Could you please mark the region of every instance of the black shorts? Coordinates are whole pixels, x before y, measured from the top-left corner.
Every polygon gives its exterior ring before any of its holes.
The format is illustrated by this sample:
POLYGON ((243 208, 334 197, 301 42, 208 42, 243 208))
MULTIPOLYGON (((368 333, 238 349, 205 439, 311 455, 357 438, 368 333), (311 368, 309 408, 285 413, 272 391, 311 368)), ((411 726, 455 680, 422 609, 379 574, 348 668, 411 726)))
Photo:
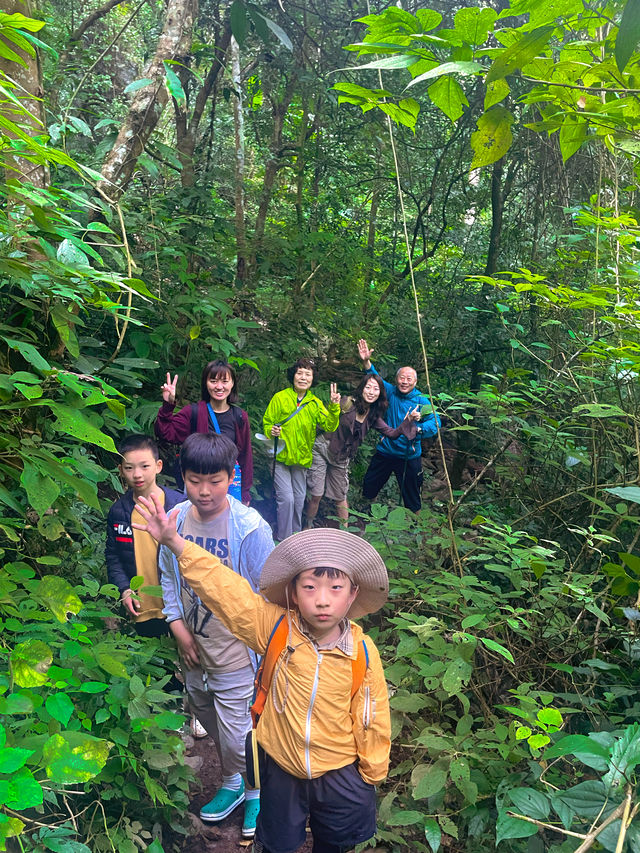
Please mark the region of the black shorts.
POLYGON ((355 763, 331 771, 311 780, 294 777, 285 771, 266 753, 261 781, 260 808, 256 831, 256 848, 261 849, 260 844, 272 853, 293 853, 304 843, 306 822, 308 817, 314 841, 348 849, 371 838, 376 832, 376 787, 364 782, 355 763))

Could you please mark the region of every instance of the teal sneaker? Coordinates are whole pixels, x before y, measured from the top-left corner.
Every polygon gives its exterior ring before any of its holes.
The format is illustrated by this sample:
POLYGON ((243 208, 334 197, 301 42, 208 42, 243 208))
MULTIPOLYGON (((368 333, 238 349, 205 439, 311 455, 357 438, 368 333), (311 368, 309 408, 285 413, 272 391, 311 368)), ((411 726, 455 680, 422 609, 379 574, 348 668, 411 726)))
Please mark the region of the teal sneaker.
POLYGON ((227 788, 220 788, 212 800, 201 808, 200 813, 200 818, 206 822, 216 822, 222 820, 233 812, 237 807, 245 801, 244 786, 243 781, 239 790, 231 790, 227 788))
POLYGON ((255 835, 257 817, 260 810, 260 798, 245 799, 243 826, 242 824, 242 837, 245 839, 253 839, 255 835))

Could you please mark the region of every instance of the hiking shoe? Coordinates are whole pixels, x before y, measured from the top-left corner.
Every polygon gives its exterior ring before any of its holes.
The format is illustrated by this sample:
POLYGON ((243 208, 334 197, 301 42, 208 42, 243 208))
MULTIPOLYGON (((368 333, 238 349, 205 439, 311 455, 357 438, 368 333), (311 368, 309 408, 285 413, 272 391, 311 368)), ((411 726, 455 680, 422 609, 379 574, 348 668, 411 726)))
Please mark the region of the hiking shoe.
POLYGON ((245 839, 253 839, 255 834, 257 817, 260 810, 260 798, 245 799, 243 826, 242 824, 242 837, 245 839))
POLYGON ((243 781, 239 790, 231 790, 227 788, 221 788, 216 794, 211 801, 202 807, 200 811, 200 818, 206 822, 216 822, 222 820, 234 811, 237 807, 243 803, 245 798, 244 789, 244 783, 243 781))

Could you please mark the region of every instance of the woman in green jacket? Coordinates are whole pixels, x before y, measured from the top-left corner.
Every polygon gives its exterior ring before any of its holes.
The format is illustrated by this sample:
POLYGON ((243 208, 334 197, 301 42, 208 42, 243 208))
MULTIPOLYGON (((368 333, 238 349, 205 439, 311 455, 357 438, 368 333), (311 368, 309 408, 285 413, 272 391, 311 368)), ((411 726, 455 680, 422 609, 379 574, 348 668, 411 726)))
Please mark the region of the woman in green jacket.
POLYGON ((274 485, 277 505, 277 539, 281 541, 302 528, 302 515, 306 494, 306 477, 312 461, 312 450, 316 436, 316 426, 327 432, 334 432, 338 426, 340 411, 340 398, 335 382, 331 384, 330 404, 326 407, 310 390, 316 382, 316 368, 313 360, 302 358, 288 369, 287 374, 292 386, 274 394, 263 417, 264 435, 283 438, 286 446, 278 455, 275 465, 274 485))

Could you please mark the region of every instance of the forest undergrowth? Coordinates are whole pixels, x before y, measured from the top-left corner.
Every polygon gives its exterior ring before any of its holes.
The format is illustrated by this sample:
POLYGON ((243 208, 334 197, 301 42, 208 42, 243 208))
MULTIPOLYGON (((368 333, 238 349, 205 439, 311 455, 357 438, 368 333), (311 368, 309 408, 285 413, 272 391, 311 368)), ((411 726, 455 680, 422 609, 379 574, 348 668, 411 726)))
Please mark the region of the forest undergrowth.
MULTIPOLYGON (((506 853, 640 853, 640 702, 638 692, 640 649, 640 468, 639 141, 640 17, 637 0, 434 4, 432 8, 357 8, 340 0, 289 9, 280 4, 178 0, 149 3, 45 0, 38 6, 12 0, 0 14, 0 677, 0 850, 65 853, 158 853, 196 848, 189 808, 201 796, 184 748, 182 702, 167 690, 177 659, 171 642, 137 637, 119 610, 119 593, 107 583, 103 555, 106 509, 120 492, 114 444, 128 432, 152 432, 166 370, 180 374, 180 402, 197 400, 199 371, 211 357, 225 357, 238 368, 242 401, 256 433, 268 399, 285 384, 284 369, 302 354, 318 361, 323 399, 331 381, 347 394, 360 378, 355 342, 366 335, 380 371, 389 378, 400 364, 415 364, 423 391, 427 374, 444 429, 424 455, 423 509, 417 516, 401 508, 393 484, 370 509, 361 501, 360 486, 372 445, 364 446, 351 471, 350 528, 381 551, 390 572, 390 602, 364 625, 381 650, 391 697, 393 736, 390 776, 380 788, 378 846, 390 852, 474 853, 498 847, 506 853)), ((272 507, 269 459, 257 449, 253 504, 268 517, 272 507)), ((162 447, 168 472, 177 448, 162 447)))

